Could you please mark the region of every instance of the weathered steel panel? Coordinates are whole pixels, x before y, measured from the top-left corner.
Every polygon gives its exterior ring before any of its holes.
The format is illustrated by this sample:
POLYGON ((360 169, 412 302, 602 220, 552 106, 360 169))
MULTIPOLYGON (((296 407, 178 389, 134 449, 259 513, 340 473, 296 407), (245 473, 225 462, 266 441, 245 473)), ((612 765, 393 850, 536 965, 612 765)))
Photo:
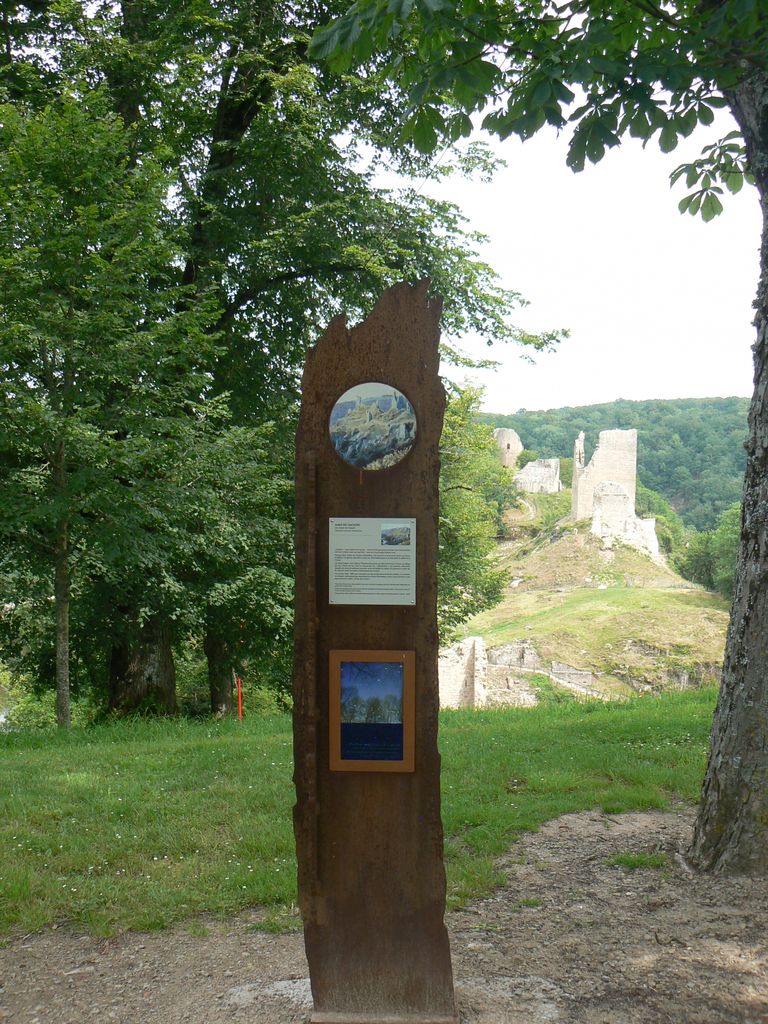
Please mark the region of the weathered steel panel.
POLYGON ((415 287, 399 285, 387 290, 366 322, 348 331, 343 317, 336 318, 307 358, 297 448, 296 616, 294 673, 295 825, 299 871, 299 893, 317 1024, 398 1021, 447 1023, 457 1021, 447 932, 444 925, 445 887, 437 741, 438 692, 436 598, 439 442, 446 397, 438 375, 439 300, 428 300, 426 282, 415 287), (330 771, 329 761, 329 651, 336 650, 415 651, 415 770, 411 773, 330 771), (328 522, 330 517, 416 518, 416 606, 329 605, 328 597, 328 522), (335 401, 351 387, 370 381, 387 383, 406 395, 415 409, 418 428, 411 450, 396 465, 376 470, 354 469, 337 454, 329 438, 329 418, 335 401))

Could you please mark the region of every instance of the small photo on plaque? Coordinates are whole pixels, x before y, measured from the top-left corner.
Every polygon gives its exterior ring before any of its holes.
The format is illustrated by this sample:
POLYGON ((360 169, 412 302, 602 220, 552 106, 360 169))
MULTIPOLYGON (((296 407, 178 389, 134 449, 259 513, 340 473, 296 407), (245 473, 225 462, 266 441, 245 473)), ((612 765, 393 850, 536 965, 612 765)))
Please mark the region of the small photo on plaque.
POLYGON ((411 546, 411 525, 391 524, 383 523, 381 529, 381 544, 384 546, 411 546))
POLYGON ((330 768, 336 771, 379 771, 408 772, 414 770, 414 651, 330 651, 330 768))
POLYGON ((409 400, 396 388, 382 383, 368 382, 349 389, 335 402, 329 418, 330 439, 338 455, 351 466, 364 470, 376 470, 389 468, 401 461, 413 446, 416 436, 416 414, 409 400))

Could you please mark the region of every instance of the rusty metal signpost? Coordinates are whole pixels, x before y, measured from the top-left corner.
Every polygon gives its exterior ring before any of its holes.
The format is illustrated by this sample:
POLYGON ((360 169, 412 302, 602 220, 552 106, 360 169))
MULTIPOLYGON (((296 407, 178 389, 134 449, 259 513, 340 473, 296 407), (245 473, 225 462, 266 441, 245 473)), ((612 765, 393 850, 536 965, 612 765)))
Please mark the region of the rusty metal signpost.
POLYGON ((307 359, 297 444, 296 610, 294 676, 295 829, 299 876, 299 894, 314 1003, 313 1024, 458 1024, 447 933, 444 925, 445 883, 439 783, 436 591, 439 443, 445 400, 438 374, 439 300, 427 300, 427 284, 389 288, 365 323, 349 331, 342 316, 334 320, 307 359))

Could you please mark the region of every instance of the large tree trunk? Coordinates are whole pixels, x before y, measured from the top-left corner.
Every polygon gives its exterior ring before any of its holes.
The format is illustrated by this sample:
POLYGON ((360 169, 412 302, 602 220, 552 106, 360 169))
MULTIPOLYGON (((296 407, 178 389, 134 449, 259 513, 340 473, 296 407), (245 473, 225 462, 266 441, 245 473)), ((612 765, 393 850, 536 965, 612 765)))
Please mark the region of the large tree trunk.
POLYGON ((177 713, 175 668, 172 651, 172 637, 169 625, 157 615, 144 622, 136 643, 126 643, 113 647, 110 664, 109 695, 109 710, 124 713, 143 710, 167 714, 177 713))
POLYGON ((57 725, 61 728, 69 728, 71 723, 69 662, 70 658, 70 587, 68 549, 68 531, 64 524, 56 543, 54 555, 54 595, 56 626, 56 709, 57 725))
MULTIPOLYGON (((69 524, 65 515, 58 524, 54 546, 54 598, 56 629, 55 651, 56 701, 56 711, 57 725, 61 728, 69 728, 71 723, 70 702, 70 584, 69 561, 69 524)), ((62 439, 57 446, 52 463, 52 479, 54 491, 59 498, 63 498, 66 487, 66 464, 65 447, 62 439)))
POLYGON ((755 307, 757 336, 754 348, 754 392, 749 415, 749 433, 736 587, 726 647, 721 688, 712 730, 712 745, 690 855, 693 862, 702 869, 722 872, 768 874, 768 75, 757 72, 728 94, 729 103, 744 135, 750 168, 756 178, 763 216, 760 279, 755 307))
POLYGON ((219 635, 214 627, 209 624, 204 641, 204 650, 206 655, 208 668, 208 676, 211 699, 211 711, 214 716, 222 717, 232 712, 233 707, 232 684, 232 662, 228 643, 219 635))

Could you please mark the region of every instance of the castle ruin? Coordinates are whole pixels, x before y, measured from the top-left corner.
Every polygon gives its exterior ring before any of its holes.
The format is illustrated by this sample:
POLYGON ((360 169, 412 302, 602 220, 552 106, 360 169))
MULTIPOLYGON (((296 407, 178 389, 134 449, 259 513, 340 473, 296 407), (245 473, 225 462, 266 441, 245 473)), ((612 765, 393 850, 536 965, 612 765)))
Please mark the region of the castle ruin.
POLYGON ((574 444, 572 496, 572 515, 577 521, 592 517, 594 506, 594 492, 599 483, 607 481, 620 485, 628 496, 634 515, 636 488, 637 429, 625 430, 606 430, 599 433, 598 443, 590 461, 585 465, 584 431, 579 434, 574 444))
POLYGON ((515 484, 527 493, 553 494, 559 492, 563 489, 560 478, 560 462, 559 458, 534 460, 528 463, 514 477, 515 484))
MULTIPOLYGON (((529 462, 515 476, 515 483, 523 490, 529 493, 557 493, 563 489, 560 480, 559 459, 546 459, 529 462)), ((518 459, 524 448, 523 442, 515 430, 508 428, 495 428, 494 437, 498 446, 503 466, 515 470, 518 459)))
MULTIPOLYGON (((640 519, 635 512, 636 496, 637 429, 601 431, 591 460, 585 461, 585 434, 580 432, 574 444, 571 518, 576 521, 591 520, 591 533, 601 539, 605 548, 610 549, 615 541, 620 541, 646 554, 663 564, 655 529, 655 519, 640 519)), ((559 459, 539 459, 527 463, 513 478, 520 490, 535 494, 555 494, 562 490, 559 459)), ((494 433, 503 466, 514 468, 524 445, 516 431, 506 428, 495 428, 494 433)))
POLYGON ((530 642, 521 639, 495 648, 487 648, 481 636, 472 636, 439 651, 439 698, 441 708, 477 708, 507 706, 530 707, 539 701, 530 679, 531 675, 545 674, 554 682, 583 696, 602 697, 602 693, 593 688, 594 677, 592 671, 575 668, 558 662, 545 663, 530 642))
POLYGON ((494 431, 494 437, 499 448, 500 453, 503 466, 513 469, 516 465, 519 456, 523 450, 524 446, 519 436, 515 430, 506 428, 496 428, 494 431))
POLYGON ((661 557, 655 530, 655 519, 639 519, 635 512, 637 443, 637 430, 601 430, 592 459, 585 465, 584 432, 580 433, 575 441, 572 492, 572 517, 576 520, 591 519, 591 532, 602 540, 605 547, 610 548, 617 539, 661 562, 661 557))

